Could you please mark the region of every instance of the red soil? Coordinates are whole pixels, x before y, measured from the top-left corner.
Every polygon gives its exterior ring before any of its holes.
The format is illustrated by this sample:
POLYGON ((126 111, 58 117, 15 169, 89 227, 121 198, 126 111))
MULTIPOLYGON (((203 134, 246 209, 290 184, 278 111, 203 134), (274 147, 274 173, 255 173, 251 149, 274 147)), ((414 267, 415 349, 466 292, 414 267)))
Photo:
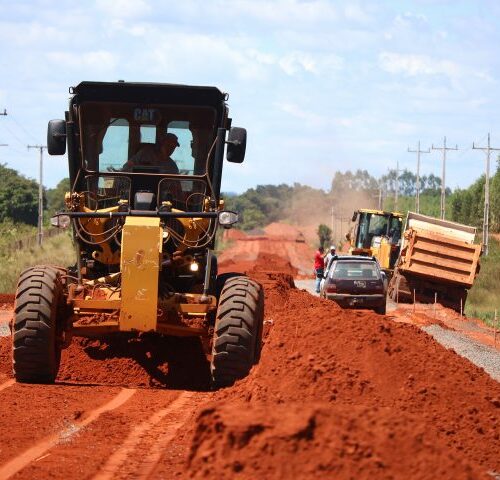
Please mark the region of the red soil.
MULTIPOLYGON (((435 342, 431 337, 412 325, 396 323, 370 312, 344 311, 332 303, 294 289, 277 274, 275 284, 267 273, 266 280, 266 319, 271 325, 260 362, 248 377, 231 388, 217 393, 213 403, 200 413, 195 429, 189 460, 189 478, 337 478, 488 478, 486 471, 500 471, 500 427, 498 423, 500 408, 500 386, 480 369, 435 342)), ((253 272, 261 280, 270 261, 264 257, 254 260, 253 272)), ((279 270, 278 259, 274 258, 274 270, 279 270)))
MULTIPOLYGON (((222 271, 244 271, 265 285, 265 334, 261 360, 248 377, 230 388, 213 393, 203 392, 207 387, 208 365, 199 341, 144 335, 139 339, 124 336, 102 340, 76 340, 64 353, 57 386, 13 385, 0 391, 2 442, 0 446, 0 466, 52 433, 67 428, 121 391, 113 385, 167 388, 140 389, 118 410, 106 414, 67 441, 62 442, 22 470, 16 478, 90 478, 98 474, 116 451, 129 451, 121 468, 110 475, 116 478, 141 478, 150 470, 149 478, 238 479, 369 479, 432 478, 465 479, 491 478, 488 472, 500 472, 500 386, 483 371, 437 343, 417 327, 368 312, 342 310, 334 304, 293 288, 293 277, 301 268, 301 262, 311 268, 313 250, 303 244, 267 236, 259 240, 241 239, 218 260, 222 271), (168 389, 193 390, 186 398, 168 389), (167 412, 155 424, 152 417, 167 408, 167 412), (141 424, 145 434, 134 433, 141 424)), ((0 338, 0 386, 11 375, 10 338, 0 338)))

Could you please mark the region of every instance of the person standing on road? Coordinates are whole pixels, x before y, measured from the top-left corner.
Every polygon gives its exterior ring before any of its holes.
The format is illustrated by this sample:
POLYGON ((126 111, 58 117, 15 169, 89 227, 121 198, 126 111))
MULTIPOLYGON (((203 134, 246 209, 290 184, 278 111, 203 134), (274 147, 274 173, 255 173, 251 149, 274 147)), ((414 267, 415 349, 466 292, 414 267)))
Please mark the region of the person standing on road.
POLYGON ((314 258, 314 270, 316 277, 316 282, 315 289, 316 293, 320 293, 320 286, 324 273, 324 255, 323 257, 324 249, 321 245, 315 253, 314 258))
POLYGON ((336 249, 335 245, 332 244, 330 247, 329 253, 326 255, 324 264, 325 266, 325 275, 326 275, 329 269, 332 258, 336 255, 336 249))

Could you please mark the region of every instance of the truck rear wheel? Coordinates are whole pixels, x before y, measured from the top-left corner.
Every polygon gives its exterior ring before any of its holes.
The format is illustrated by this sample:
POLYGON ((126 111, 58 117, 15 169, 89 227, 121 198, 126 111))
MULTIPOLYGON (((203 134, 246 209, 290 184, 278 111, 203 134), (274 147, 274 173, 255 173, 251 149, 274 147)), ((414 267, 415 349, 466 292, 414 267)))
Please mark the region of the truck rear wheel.
POLYGON ((215 387, 230 386, 237 380, 247 376, 253 364, 258 362, 260 356, 264 310, 263 292, 261 285, 245 276, 234 276, 227 279, 221 293, 216 316, 213 342, 211 368, 212 380, 215 387))
POLYGON ((20 382, 33 383, 52 383, 55 379, 59 368, 61 349, 61 322, 58 318, 62 308, 64 308, 62 274, 64 270, 49 266, 37 266, 25 270, 20 276, 18 283, 15 300, 15 309, 13 327, 13 369, 16 380, 20 382))

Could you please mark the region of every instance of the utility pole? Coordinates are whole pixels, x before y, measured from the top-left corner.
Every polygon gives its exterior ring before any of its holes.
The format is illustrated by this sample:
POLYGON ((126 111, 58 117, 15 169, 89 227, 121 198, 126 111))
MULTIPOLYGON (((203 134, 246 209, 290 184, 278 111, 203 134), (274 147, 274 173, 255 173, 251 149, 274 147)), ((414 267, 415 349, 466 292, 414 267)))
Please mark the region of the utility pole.
POLYGON ((417 150, 410 150, 409 146, 408 148, 408 152, 411 153, 417 153, 417 162, 416 185, 416 201, 415 205, 416 213, 419 213, 419 206, 420 184, 420 155, 423 153, 430 153, 430 149, 425 150, 421 150, 420 145, 420 141, 418 141, 418 146, 417 150))
POLYGON ((490 133, 488 133, 488 142, 487 147, 477 147, 473 142, 473 149, 477 149, 486 152, 486 161, 485 184, 485 197, 484 202, 483 225, 483 236, 484 254, 488 255, 489 220, 489 194, 490 160, 490 155, 491 151, 499 151, 500 148, 494 148, 490 146, 490 133))
POLYGON ((444 136, 443 147, 435 147, 432 145, 432 150, 442 150, 443 154, 442 161, 442 166, 441 189, 441 219, 445 220, 445 201, 446 189, 445 184, 446 162, 446 154, 447 150, 458 150, 458 145, 454 148, 446 146, 446 138, 444 136))
POLYGON ((47 146, 37 145, 27 145, 28 150, 33 148, 38 149, 40 153, 39 174, 39 185, 38 208, 38 245, 42 245, 43 231, 42 229, 43 225, 43 150, 48 148, 47 146))
MULTIPOLYGON (((0 113, 0 116, 6 116, 8 115, 6 110, 5 107, 3 113, 0 113)), ((9 145, 7 144, 2 144, 4 143, 0 144, 0 147, 5 147, 9 145)))
POLYGON ((396 171, 395 186, 395 190, 394 211, 398 212, 398 201, 399 181, 399 161, 397 161, 396 171))
POLYGON ((335 218, 334 211, 334 207, 332 204, 331 211, 331 218, 332 232, 332 236, 335 240, 335 218))

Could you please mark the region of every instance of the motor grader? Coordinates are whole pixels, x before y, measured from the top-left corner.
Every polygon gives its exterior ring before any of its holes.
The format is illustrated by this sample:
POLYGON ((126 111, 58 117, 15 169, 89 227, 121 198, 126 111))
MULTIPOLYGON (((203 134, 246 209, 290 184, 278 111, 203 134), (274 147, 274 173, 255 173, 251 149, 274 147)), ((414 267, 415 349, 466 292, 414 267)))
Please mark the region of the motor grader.
POLYGON ((247 374, 260 355, 263 318, 263 294, 260 284, 240 274, 219 275, 214 248, 218 225, 228 228, 237 221, 237 213, 225 210, 220 192, 224 155, 229 162, 242 163, 245 154, 247 130, 231 126, 225 94, 213 87, 145 83, 85 81, 70 89, 69 107, 64 120, 49 121, 47 141, 49 155, 63 155, 67 152, 71 190, 65 196, 65 209, 50 220, 57 227, 71 226, 76 253, 76 265, 68 268, 40 264, 20 274, 16 295, 13 328, 13 368, 16 379, 21 382, 45 383, 54 381, 59 368, 61 350, 69 345, 73 336, 99 338, 123 332, 133 335, 147 332, 175 336, 201 336, 211 343, 210 367, 213 385, 226 387, 247 374), (169 133, 176 135, 178 146, 172 155, 179 173, 165 173, 159 165, 130 164, 129 160, 143 147, 155 148, 159 138, 169 133))

